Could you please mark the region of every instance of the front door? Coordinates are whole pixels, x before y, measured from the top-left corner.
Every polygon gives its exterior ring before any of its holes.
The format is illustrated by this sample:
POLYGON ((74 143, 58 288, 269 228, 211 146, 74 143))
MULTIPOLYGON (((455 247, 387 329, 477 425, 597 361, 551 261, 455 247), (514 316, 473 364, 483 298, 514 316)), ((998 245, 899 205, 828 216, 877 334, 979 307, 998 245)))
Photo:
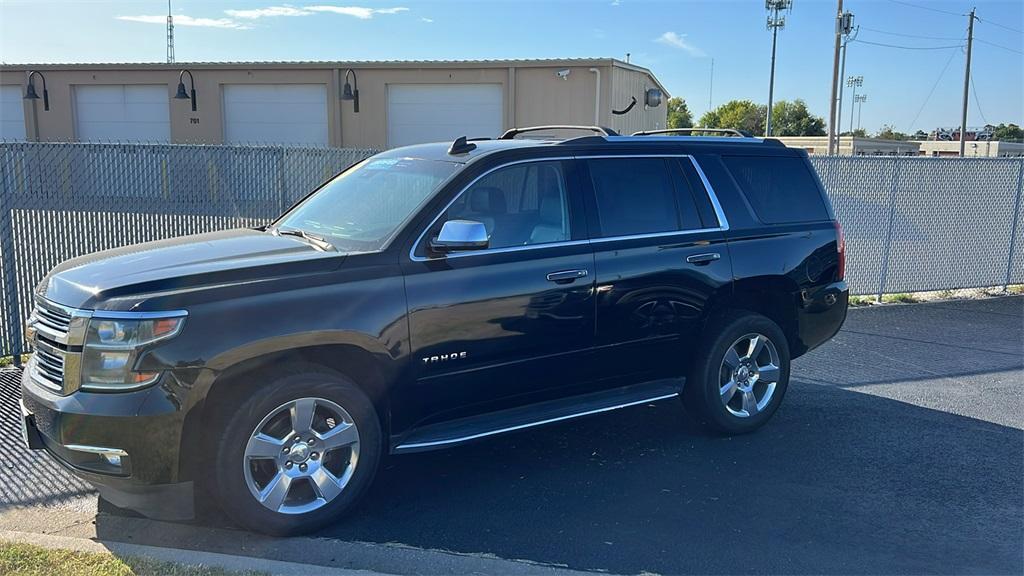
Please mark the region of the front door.
POLYGON ((593 193, 589 198, 593 247, 595 252, 597 310, 595 352, 606 385, 685 374, 685 359, 696 343, 707 304, 715 292, 731 281, 731 264, 724 236, 702 184, 686 174, 694 169, 687 157, 660 157, 638 156, 581 159, 593 193), (701 188, 694 190, 693 179, 701 188))
POLYGON ((424 233, 405 268, 414 381, 403 413, 393 414, 399 426, 422 424, 515 406, 556 394, 558 389, 577 383, 581 376, 572 370, 592 346, 594 330, 594 260, 587 236, 571 160, 548 160, 516 163, 488 171, 462 192, 424 233), (432 255, 427 246, 446 220, 473 220, 485 225, 491 240, 488 249, 432 255))

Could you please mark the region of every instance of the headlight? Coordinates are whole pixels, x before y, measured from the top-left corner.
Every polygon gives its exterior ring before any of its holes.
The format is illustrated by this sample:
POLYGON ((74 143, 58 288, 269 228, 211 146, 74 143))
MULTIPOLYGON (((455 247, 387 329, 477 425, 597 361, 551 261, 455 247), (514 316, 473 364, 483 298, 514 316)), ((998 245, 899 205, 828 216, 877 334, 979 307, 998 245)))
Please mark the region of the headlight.
POLYGON ((132 370, 140 351, 147 346, 177 335, 183 327, 185 317, 184 313, 173 313, 173 316, 144 318, 94 317, 90 320, 82 355, 81 378, 81 388, 96 390, 123 390, 143 387, 156 381, 160 377, 160 372, 140 372, 132 370))

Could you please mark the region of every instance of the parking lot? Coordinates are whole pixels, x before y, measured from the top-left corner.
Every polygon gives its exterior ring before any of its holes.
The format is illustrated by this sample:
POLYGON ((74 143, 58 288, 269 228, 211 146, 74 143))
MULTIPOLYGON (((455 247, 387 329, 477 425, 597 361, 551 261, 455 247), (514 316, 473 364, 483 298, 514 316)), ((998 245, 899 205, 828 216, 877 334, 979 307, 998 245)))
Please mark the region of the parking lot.
MULTIPOLYGON (((317 535, 321 538, 491 556, 580 570, 616 573, 1022 573, 1024 532, 1024 297, 852 309, 845 327, 833 341, 797 361, 787 399, 773 421, 756 434, 730 438, 713 437, 694 429, 675 401, 628 409, 500 437, 445 451, 391 458, 382 469, 372 491, 351 516, 317 535)), ((92 492, 53 464, 20 448, 15 372, 0 375, 2 403, 0 501, 2 527, 16 530, 33 509, 82 506, 92 492)), ((190 537, 189 545, 215 551, 232 547, 222 540, 190 537)), ((102 504, 97 527, 120 513, 102 504)), ((401 572, 401 568, 380 564, 357 567, 401 572)), ((165 534, 147 543, 173 546, 165 534)), ((133 542, 146 542, 146 533, 134 533, 133 542)), ((408 571, 435 572, 425 565, 408 571)))

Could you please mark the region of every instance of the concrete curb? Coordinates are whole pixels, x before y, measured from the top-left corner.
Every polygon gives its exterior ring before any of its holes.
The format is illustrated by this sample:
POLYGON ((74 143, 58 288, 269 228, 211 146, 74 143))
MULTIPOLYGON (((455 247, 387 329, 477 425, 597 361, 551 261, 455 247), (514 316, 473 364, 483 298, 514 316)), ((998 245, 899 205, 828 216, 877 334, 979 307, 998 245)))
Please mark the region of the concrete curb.
POLYGON ((199 565, 240 572, 249 571, 265 572, 278 576, 301 576, 314 574, 329 576, 377 576, 383 574, 378 572, 334 568, 316 565, 270 560, 260 558, 169 548, 51 535, 3 530, 0 534, 0 541, 14 542, 34 545, 50 549, 61 549, 91 553, 110 553, 116 556, 130 556, 189 565, 199 565))

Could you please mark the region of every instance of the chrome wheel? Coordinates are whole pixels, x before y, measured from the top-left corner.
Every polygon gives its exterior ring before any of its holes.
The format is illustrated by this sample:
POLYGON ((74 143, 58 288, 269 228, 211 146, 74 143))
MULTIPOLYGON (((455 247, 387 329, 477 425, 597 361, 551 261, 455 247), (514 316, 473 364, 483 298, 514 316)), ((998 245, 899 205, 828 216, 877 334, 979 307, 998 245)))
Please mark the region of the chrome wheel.
POLYGON ((266 508, 283 514, 300 514, 319 509, 340 495, 350 480, 358 462, 359 450, 359 433, 353 419, 347 411, 336 403, 320 398, 300 398, 286 403, 273 410, 255 427, 245 448, 243 465, 246 482, 252 495, 266 508))
POLYGON ((739 338, 727 349, 721 365, 719 383, 721 400, 727 411, 734 416, 742 418, 752 417, 765 409, 772 400, 780 375, 780 361, 777 349, 770 339, 760 333, 751 333, 739 338))

